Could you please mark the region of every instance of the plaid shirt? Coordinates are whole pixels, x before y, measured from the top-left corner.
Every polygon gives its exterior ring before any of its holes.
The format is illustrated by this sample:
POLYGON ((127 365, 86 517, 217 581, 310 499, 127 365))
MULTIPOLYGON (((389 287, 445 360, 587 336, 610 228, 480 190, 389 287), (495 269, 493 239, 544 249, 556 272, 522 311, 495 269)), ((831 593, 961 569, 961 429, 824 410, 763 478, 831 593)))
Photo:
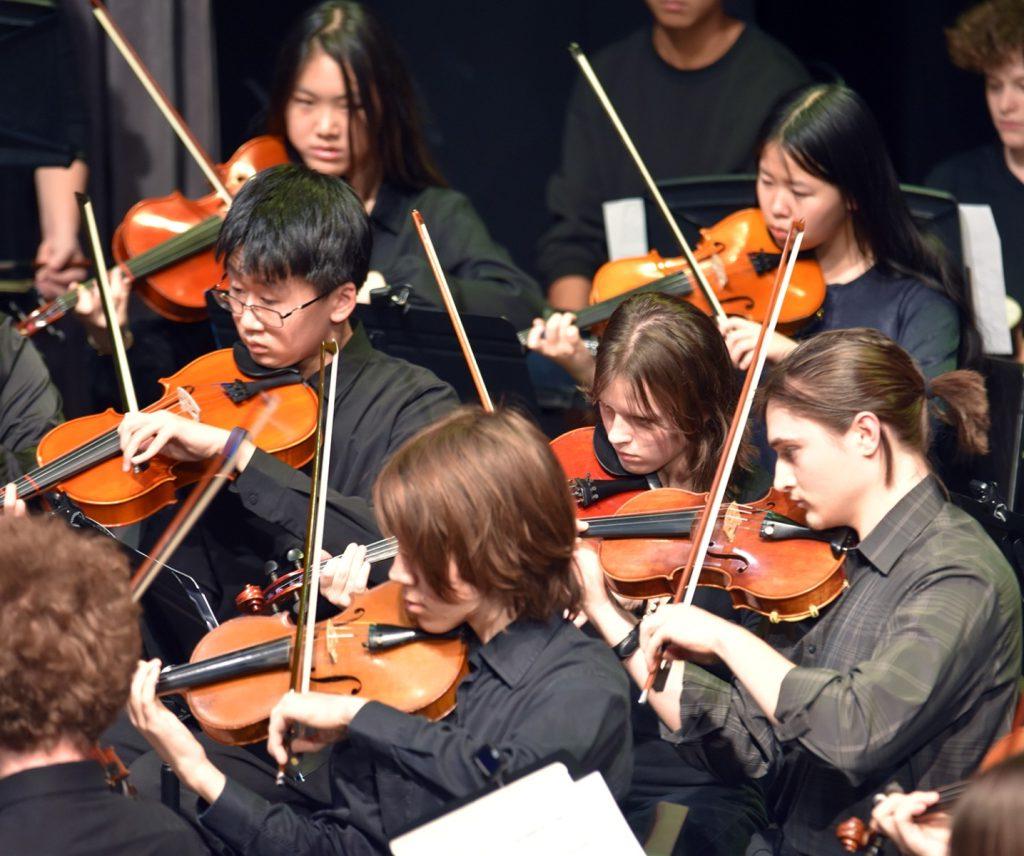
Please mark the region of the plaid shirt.
POLYGON ((783 830, 785 852, 820 854, 843 852, 834 834, 835 824, 850 816, 870 816, 871 796, 895 779, 905 790, 932 788, 961 780, 975 769, 992 742, 1009 729, 1021 670, 1021 596, 1015 577, 998 549, 974 520, 945 500, 937 481, 927 477, 900 500, 846 560, 849 589, 815 620, 761 627, 762 637, 797 666, 783 680, 775 715, 780 725, 773 727, 743 685, 723 682, 693 664, 687 664, 681 700, 682 730, 668 736, 688 759, 728 777, 738 775, 764 779, 775 815, 783 830))

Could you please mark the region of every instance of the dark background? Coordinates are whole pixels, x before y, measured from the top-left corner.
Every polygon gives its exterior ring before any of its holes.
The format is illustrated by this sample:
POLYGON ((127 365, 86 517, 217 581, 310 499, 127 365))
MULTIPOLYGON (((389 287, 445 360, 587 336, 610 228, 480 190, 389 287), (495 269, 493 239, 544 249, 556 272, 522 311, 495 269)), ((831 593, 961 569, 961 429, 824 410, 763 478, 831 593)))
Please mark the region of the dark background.
MULTIPOLYGON (((525 0, 499 3, 488 0, 367 0, 403 47, 428 116, 430 142, 451 185, 469 195, 496 238, 510 250, 519 264, 533 273, 535 242, 546 226, 543 186, 558 164, 564 108, 577 71, 565 47, 575 39, 591 54, 651 20, 642 0, 525 0)), ((819 76, 838 75, 865 97, 881 123, 902 181, 921 182, 931 166, 953 153, 986 142, 994 135, 986 112, 981 79, 953 68, 946 55, 943 29, 974 2, 962 0, 831 0, 740 0, 726 5, 739 17, 751 20, 784 43, 819 76)), ((250 0, 215 0, 223 157, 260 128, 254 123, 268 88, 280 35, 313 1, 252 4, 250 0)))

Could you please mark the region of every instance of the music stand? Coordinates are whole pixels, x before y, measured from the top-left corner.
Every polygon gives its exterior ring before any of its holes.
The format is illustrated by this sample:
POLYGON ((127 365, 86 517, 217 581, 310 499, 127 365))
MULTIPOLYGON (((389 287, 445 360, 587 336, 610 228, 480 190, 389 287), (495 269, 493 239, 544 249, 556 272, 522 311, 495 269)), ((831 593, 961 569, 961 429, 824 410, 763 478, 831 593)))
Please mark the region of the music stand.
MULTIPOLYGON (((370 305, 358 305, 355 315, 363 325, 373 346, 383 352, 429 369, 452 386, 463 403, 479 403, 479 399, 449 317, 443 310, 415 305, 403 301, 402 286, 372 291, 370 305)), ((462 320, 488 390, 494 400, 524 408, 537 419, 541 413, 527 369, 526 355, 513 325, 505 319, 462 313, 462 320)))

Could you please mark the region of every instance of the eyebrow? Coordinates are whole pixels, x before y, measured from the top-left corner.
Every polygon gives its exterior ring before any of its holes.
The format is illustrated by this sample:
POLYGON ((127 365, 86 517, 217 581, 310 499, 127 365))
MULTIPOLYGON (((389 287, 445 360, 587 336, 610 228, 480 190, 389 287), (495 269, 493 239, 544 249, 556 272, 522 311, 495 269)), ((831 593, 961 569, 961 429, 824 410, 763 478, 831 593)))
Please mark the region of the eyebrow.
POLYGON ((769 438, 769 446, 774 449, 779 446, 784 445, 788 443, 792 443, 796 442, 793 438, 783 437, 777 437, 775 438, 769 438))

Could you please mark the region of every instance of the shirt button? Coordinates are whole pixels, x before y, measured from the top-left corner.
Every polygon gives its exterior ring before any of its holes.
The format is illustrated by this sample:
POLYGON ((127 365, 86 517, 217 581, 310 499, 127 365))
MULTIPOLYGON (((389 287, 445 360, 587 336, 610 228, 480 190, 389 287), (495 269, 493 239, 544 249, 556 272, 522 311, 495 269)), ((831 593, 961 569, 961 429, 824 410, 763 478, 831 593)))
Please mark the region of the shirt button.
POLYGON ((250 504, 256 504, 258 500, 258 494, 255 492, 250 492, 248 495, 248 500, 250 504))
POLYGON ((817 649, 815 644, 809 644, 807 647, 807 651, 810 655, 814 655, 815 654, 817 649))

